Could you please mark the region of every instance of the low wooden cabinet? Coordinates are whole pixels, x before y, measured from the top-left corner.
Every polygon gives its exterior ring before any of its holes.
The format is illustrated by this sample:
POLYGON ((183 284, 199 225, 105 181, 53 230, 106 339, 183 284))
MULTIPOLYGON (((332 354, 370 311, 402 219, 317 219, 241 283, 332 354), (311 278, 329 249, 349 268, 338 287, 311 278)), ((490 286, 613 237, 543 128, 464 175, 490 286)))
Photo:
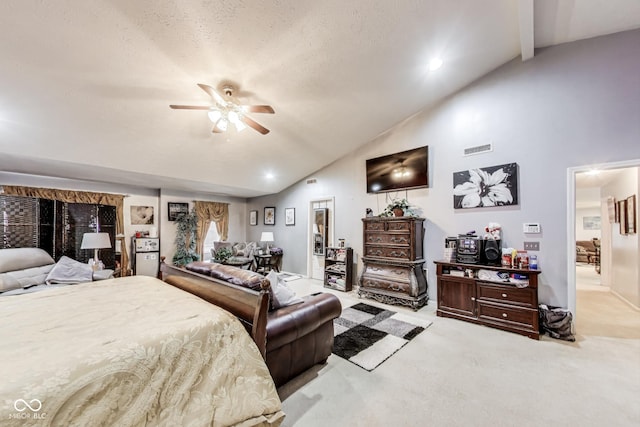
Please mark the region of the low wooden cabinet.
POLYGON ((363 271, 360 277, 358 293, 359 296, 371 298, 384 303, 408 305, 416 310, 426 304, 428 300, 428 292, 427 283, 423 268, 424 263, 423 248, 424 230, 423 226, 424 218, 406 217, 369 217, 363 219, 363 271))
POLYGON ((539 326, 537 289, 539 270, 525 270, 473 264, 465 264, 436 261, 438 302, 437 315, 443 317, 449 317, 513 332, 539 340, 539 326), (491 279, 497 276, 496 272, 502 277, 495 281, 491 279), (516 275, 521 279, 512 279, 512 275, 516 275), (516 286, 515 281, 523 287, 516 286))

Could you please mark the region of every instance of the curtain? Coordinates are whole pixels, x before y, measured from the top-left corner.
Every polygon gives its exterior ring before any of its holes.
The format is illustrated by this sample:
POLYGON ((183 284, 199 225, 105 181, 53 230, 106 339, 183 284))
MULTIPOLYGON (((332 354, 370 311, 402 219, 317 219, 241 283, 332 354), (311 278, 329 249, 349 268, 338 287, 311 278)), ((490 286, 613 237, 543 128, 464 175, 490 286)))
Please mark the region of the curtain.
MULTIPOLYGON (((83 203, 108 205, 116 207, 116 235, 120 235, 124 234, 124 208, 123 210, 124 195, 67 190, 5 185, 1 187, 4 194, 8 195, 28 197, 34 197, 70 203, 83 203)), ((122 277, 128 274, 128 266, 129 260, 125 244, 121 245, 121 251, 122 277)))
POLYGON ((197 227, 197 252, 200 256, 200 259, 203 259, 203 251, 204 243, 210 222, 215 221, 217 230, 221 241, 226 241, 228 237, 228 232, 229 216, 228 203, 215 202, 195 201, 194 204, 194 209, 198 220, 197 227))

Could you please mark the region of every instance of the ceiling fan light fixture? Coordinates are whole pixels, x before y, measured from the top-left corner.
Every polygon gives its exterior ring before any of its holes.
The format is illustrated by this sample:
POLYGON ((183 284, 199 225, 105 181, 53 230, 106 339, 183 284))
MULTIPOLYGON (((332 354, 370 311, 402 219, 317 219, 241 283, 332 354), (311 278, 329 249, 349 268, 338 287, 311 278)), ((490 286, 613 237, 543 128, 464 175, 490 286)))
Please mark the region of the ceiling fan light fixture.
POLYGON ((223 132, 227 130, 228 124, 227 120, 223 118, 221 118, 216 122, 215 127, 216 127, 223 132))
POLYGON ((218 110, 213 109, 208 112, 208 116, 210 120, 212 123, 216 123, 222 116, 222 113, 218 110))

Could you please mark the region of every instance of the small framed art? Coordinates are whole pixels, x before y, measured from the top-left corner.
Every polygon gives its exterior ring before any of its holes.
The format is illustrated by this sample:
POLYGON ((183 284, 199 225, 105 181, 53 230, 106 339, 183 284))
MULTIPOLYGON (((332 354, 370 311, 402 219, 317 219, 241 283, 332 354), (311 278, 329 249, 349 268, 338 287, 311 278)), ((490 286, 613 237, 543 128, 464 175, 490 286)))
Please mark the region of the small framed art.
POLYGON ((264 210, 264 225, 275 225, 275 207, 265 207, 264 210))
POLYGON ((285 225, 287 226, 291 226, 295 225, 295 208, 285 208, 285 225))
POLYGON ((631 195, 633 196, 628 197, 626 201, 627 207, 627 226, 628 234, 635 234, 637 231, 636 205, 636 195, 631 195))
POLYGON ((619 231, 622 236, 628 234, 627 221, 627 199, 618 201, 619 221, 619 231))
POLYGON ((189 207, 188 203, 184 203, 168 202, 168 221, 175 221, 179 215, 183 214, 187 214, 189 211, 189 207))
POLYGON ((249 216, 249 224, 252 226, 256 226, 258 222, 258 211, 256 210, 251 210, 249 216))

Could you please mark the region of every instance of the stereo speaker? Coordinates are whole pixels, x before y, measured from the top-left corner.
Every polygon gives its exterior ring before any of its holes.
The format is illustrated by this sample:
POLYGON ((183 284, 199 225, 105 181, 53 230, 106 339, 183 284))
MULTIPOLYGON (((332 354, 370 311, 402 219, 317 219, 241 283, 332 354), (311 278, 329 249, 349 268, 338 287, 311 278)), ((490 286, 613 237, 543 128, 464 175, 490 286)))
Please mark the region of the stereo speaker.
POLYGON ((489 240, 484 240, 482 253, 483 253, 484 260, 487 264, 496 265, 500 265, 501 263, 502 252, 501 247, 501 240, 495 240, 487 239, 489 240))

